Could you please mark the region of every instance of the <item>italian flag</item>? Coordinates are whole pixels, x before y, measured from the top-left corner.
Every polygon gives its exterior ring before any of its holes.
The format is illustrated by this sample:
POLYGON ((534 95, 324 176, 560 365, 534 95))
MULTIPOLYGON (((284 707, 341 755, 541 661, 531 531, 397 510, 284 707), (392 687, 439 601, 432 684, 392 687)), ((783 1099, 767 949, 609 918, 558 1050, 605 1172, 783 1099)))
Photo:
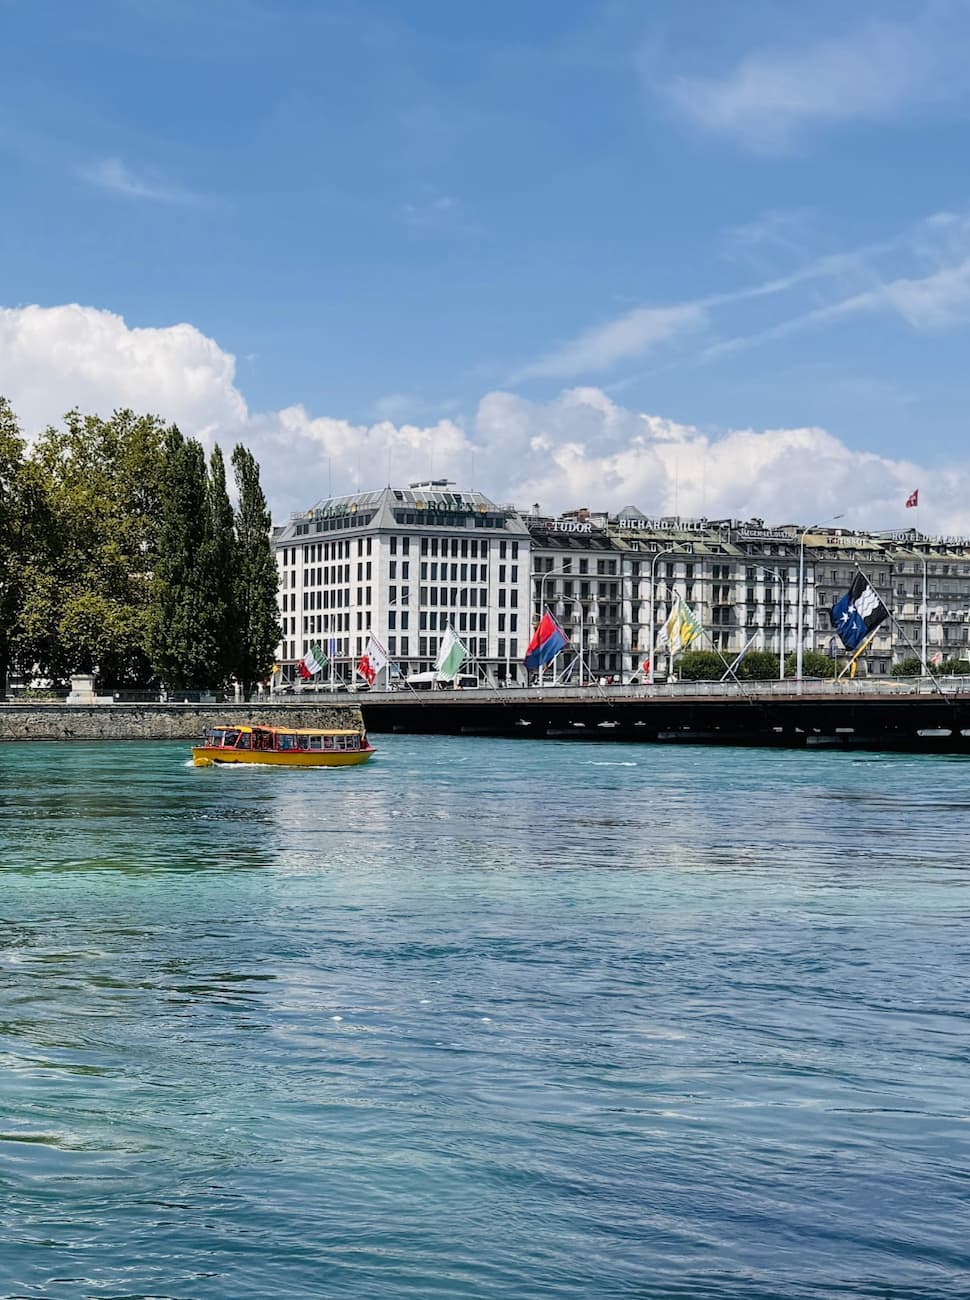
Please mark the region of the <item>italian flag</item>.
POLYGON ((298 665, 300 676, 305 680, 310 678, 323 671, 328 662, 326 655, 318 643, 310 647, 298 665))

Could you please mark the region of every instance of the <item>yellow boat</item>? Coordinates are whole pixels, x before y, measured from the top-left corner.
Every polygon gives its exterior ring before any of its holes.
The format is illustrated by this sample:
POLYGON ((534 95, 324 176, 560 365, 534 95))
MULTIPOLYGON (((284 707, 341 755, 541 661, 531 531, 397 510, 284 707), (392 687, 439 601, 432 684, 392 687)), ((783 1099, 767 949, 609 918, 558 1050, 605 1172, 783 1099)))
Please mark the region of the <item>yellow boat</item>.
POLYGON ((204 744, 192 748, 193 763, 197 766, 246 763, 292 767, 340 767, 360 765, 368 761, 376 751, 363 734, 352 729, 298 729, 272 726, 223 724, 206 728, 204 744))

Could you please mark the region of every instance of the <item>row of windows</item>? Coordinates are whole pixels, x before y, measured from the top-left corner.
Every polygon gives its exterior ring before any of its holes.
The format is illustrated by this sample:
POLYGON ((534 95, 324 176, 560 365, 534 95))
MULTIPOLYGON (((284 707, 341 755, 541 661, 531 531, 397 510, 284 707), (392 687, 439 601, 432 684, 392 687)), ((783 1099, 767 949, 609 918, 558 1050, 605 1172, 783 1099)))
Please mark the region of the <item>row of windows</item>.
MULTIPOLYGON (((310 564, 351 558, 352 552, 352 539, 345 539, 338 541, 313 544, 303 546, 303 564, 310 564)), ((362 538, 356 539, 356 556, 372 555, 372 537, 362 538)))
MULTIPOLYGON (((370 524, 373 514, 360 514, 353 511, 344 515, 331 516, 315 520, 312 525, 313 531, 317 533, 353 527, 364 527, 370 524)), ((311 530, 311 522, 304 522, 296 525, 294 532, 298 535, 307 535, 311 530)))
POLYGON ((615 582, 592 583, 586 580, 575 584, 570 578, 553 584, 551 591, 545 584, 537 584, 536 596, 537 600, 541 593, 544 598, 550 600, 561 598, 578 598, 583 599, 608 597, 616 600, 619 595, 619 584, 615 582))
MULTIPOLYGON (((484 564, 480 566, 476 563, 471 564, 454 562, 449 565, 445 563, 440 564, 440 581, 449 581, 449 568, 451 581, 487 582, 487 569, 484 564)), ((422 561, 420 565, 420 581, 437 581, 439 577, 439 563, 422 561)))
POLYGON ((436 526, 456 528, 466 527, 468 520, 472 519, 475 528, 505 528, 506 518, 480 513, 473 516, 423 511, 418 512, 394 511, 395 522, 410 526, 436 526))
MULTIPOLYGON (((462 606, 483 607, 488 606, 488 594, 485 588, 429 587, 420 587, 419 592, 419 602, 420 606, 437 605, 455 607, 462 606)), ((517 592, 513 590, 508 593, 510 605, 515 606, 517 602, 517 592)), ((499 593, 499 606, 504 607, 506 594, 503 588, 499 593)))
MULTIPOLYGON (((309 610, 344 608, 350 606, 351 588, 339 588, 335 590, 307 591, 303 592, 303 610, 309 610)), ((370 606, 372 597, 372 587, 363 588, 359 586, 356 590, 356 604, 370 606)))
MULTIPOLYGON (((453 614, 441 612, 440 617, 436 611, 421 611, 419 615, 419 629, 424 630, 444 630, 454 621, 453 614)), ((468 614, 463 613, 458 616, 459 630, 482 631, 487 631, 487 615, 483 613, 477 614, 473 612, 468 614)))
POLYGON ((422 556, 461 557, 483 558, 487 556, 489 543, 487 539, 467 538, 442 538, 422 536, 420 540, 420 551, 422 556))
MULTIPOLYGON (((567 555, 552 557, 536 557, 533 567, 533 574, 549 573, 555 570, 566 573, 588 574, 590 561, 587 557, 572 557, 567 555)), ((615 576, 618 571, 616 559, 605 560, 597 559, 595 571, 597 575, 615 576)))
MULTIPOLYGON (((336 613, 311 615, 303 619, 304 633, 338 632, 350 630, 351 624, 350 612, 345 613, 336 613)), ((361 628, 363 615, 358 611, 357 618, 357 629, 361 628)), ((291 625, 291 632, 295 630, 291 625)), ((292 624, 296 620, 290 620, 292 624)))

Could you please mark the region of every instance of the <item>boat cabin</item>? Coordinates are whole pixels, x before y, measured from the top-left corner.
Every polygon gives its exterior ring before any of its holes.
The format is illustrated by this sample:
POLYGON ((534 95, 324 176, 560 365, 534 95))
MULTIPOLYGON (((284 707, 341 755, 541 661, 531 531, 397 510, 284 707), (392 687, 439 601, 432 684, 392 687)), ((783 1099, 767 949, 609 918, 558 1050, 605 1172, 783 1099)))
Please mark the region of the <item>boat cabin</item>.
POLYGON ((208 726, 205 731, 204 748, 283 753, 316 752, 349 753, 369 747, 359 732, 353 730, 331 729, 324 730, 279 728, 264 726, 208 726))

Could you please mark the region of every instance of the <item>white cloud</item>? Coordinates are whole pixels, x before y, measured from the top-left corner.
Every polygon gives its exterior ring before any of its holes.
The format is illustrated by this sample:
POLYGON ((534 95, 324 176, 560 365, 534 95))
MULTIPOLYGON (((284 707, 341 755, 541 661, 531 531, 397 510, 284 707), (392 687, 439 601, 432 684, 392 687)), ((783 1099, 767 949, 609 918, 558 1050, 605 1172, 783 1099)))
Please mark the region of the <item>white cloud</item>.
POLYGON ((963 93, 961 69, 970 41, 965 11, 956 7, 947 15, 940 11, 914 23, 872 22, 842 36, 803 49, 761 50, 748 53, 730 71, 718 76, 667 76, 659 71, 656 58, 645 59, 645 73, 651 88, 677 112, 698 128, 732 137, 752 149, 774 151, 789 148, 805 127, 853 121, 876 121, 894 118, 902 109, 963 93))
POLYGON ((642 355, 663 343, 685 333, 701 329, 707 323, 707 313, 701 303, 683 303, 664 307, 640 307, 614 320, 593 328, 557 348, 521 370, 515 378, 524 379, 544 377, 570 377, 577 374, 602 372, 609 369, 619 361, 642 355))
POLYGON ((123 197, 173 204, 196 205, 206 201, 202 196, 182 187, 168 183, 158 177, 146 177, 137 175, 119 157, 109 157, 81 169, 81 175, 91 184, 123 197))
POLYGON ((237 440, 249 445, 261 464, 263 482, 277 519, 306 508, 328 493, 383 486, 389 476, 396 485, 432 474, 484 489, 497 500, 555 510, 581 505, 613 509, 633 503, 649 513, 705 514, 710 517, 762 517, 771 522, 817 519, 846 511, 848 523, 883 527, 910 523, 902 505, 915 485, 933 511, 933 528, 970 534, 970 467, 958 464, 932 469, 853 449, 821 428, 735 430, 718 435, 620 405, 596 387, 571 388, 546 402, 534 402, 512 392, 487 392, 467 426, 447 418, 421 425, 382 420, 368 425, 309 413, 302 405, 254 413, 237 387, 234 358, 190 324, 161 328, 130 328, 119 315, 75 305, 0 309, 0 391, 11 400, 27 432, 35 432, 73 406, 103 415, 120 406, 155 412, 211 445, 217 439, 227 452, 237 440))

